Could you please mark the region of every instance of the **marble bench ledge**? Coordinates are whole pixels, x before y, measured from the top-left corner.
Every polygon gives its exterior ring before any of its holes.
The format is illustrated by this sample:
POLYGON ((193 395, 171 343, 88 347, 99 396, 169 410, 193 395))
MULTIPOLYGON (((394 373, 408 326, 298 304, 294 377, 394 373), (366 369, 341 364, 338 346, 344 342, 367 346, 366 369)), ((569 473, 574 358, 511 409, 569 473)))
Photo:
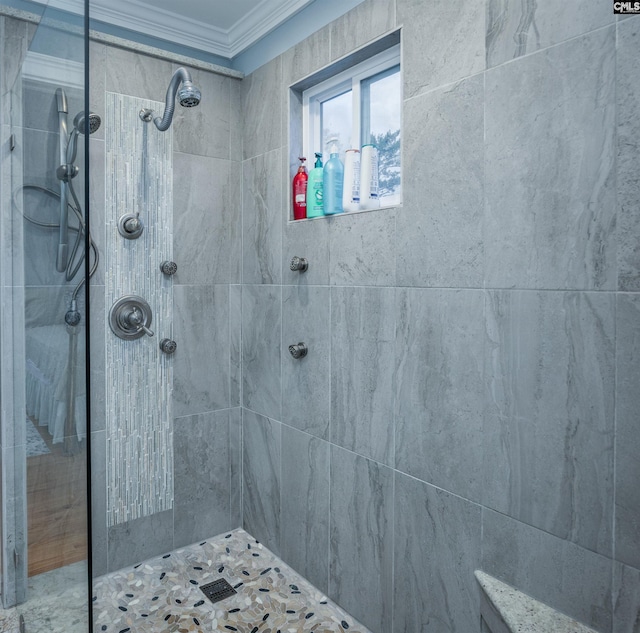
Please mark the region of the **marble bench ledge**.
POLYGON ((481 615, 486 627, 482 629, 488 633, 598 633, 593 629, 588 627, 481 571, 476 569, 475 576, 482 589, 481 602, 481 615))

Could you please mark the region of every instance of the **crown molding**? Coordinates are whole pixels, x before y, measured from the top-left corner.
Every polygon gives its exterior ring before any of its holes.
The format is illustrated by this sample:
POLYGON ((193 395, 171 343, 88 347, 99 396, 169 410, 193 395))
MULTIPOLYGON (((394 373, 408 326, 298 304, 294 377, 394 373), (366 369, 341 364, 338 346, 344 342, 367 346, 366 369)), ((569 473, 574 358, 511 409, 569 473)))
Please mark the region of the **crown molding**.
MULTIPOLYGON (((138 0, 91 0, 90 16, 92 19, 207 52, 230 59, 242 52, 298 12, 316 0, 263 0, 257 6, 228 29, 221 29, 210 24, 181 16, 176 13, 153 7, 138 0)), ((72 13, 81 14, 83 10, 83 0, 35 0, 37 3, 72 13)))
POLYGON ((52 85, 56 85, 68 88, 74 88, 80 90, 84 90, 84 64, 81 62, 76 62, 46 55, 38 53, 28 50, 22 68, 22 76, 23 80, 32 80, 52 85))

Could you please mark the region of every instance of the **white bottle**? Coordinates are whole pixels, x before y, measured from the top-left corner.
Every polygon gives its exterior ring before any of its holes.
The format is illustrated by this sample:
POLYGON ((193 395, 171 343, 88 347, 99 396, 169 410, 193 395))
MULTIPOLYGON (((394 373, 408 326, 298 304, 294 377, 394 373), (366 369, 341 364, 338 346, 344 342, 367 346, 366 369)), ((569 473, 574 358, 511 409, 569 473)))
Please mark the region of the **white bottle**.
POLYGON ((345 154, 344 178, 343 195, 343 208, 345 212, 356 211, 360 208, 360 151, 356 149, 348 149, 345 154))
POLYGON ((380 207, 379 194, 378 169, 378 150, 376 146, 372 144, 367 144, 362 147, 361 157, 360 180, 360 209, 374 209, 380 207))

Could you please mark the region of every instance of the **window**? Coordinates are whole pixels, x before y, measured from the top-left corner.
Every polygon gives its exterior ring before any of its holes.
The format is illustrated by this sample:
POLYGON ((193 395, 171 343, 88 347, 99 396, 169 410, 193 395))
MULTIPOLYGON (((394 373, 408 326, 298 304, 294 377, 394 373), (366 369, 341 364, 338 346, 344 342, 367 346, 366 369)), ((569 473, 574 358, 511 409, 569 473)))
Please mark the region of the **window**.
POLYGON ((401 203, 401 179, 400 158, 402 87, 400 71, 400 46, 396 45, 306 90, 302 94, 303 106, 304 151, 312 167, 314 153, 323 152, 323 164, 329 158, 330 142, 335 138, 342 161, 347 149, 354 148, 359 149, 366 144, 376 144, 379 156, 379 189, 381 206, 393 206, 401 203))

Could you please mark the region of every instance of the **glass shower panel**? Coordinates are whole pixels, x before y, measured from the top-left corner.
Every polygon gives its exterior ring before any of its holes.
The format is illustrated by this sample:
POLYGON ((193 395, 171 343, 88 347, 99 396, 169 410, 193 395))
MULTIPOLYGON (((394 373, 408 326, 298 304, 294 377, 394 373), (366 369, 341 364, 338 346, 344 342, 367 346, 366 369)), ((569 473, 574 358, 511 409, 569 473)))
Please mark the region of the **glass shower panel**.
POLYGON ((86 130, 84 71, 84 18, 46 6, 36 15, 4 11, 0 4, 2 27, 2 75, 10 84, 2 102, 2 156, 0 190, 3 237, 9 227, 11 239, 2 241, 3 305, 9 296, 12 310, 3 309, 3 370, 1 378, 3 396, 11 386, 13 395, 11 411, 6 410, 3 397, 2 446, 3 607, 11 607, 29 633, 44 631, 86 632, 88 628, 87 416, 85 279, 96 260, 97 252, 89 247, 89 265, 85 265, 86 234, 84 134, 86 130), (7 357, 5 325, 11 325, 11 355, 7 357))

